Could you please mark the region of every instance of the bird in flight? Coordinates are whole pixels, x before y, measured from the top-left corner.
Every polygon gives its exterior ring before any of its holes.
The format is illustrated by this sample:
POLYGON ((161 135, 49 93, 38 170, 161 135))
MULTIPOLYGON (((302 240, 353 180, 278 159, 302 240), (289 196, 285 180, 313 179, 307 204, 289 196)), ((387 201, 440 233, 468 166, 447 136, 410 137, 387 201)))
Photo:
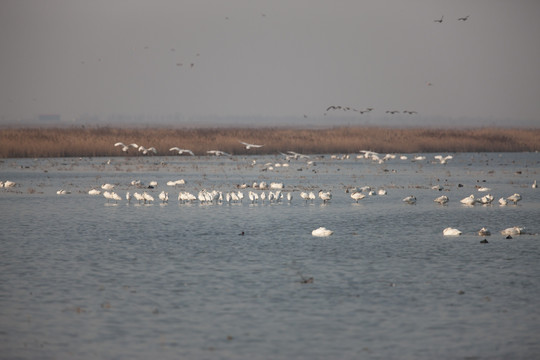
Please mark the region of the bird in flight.
POLYGON ((441 18, 439 19, 434 20, 434 22, 442 23, 443 21, 443 17, 445 16, 441 16, 441 18))
POLYGON ((467 15, 467 16, 456 19, 459 21, 466 21, 469 17, 469 15, 467 15))
POLYGON ((194 154, 191 150, 178 148, 179 147, 173 147, 168 150, 170 151, 177 151, 179 156, 185 153, 190 154, 192 156, 194 156, 194 154))
POLYGON ((238 142, 243 143, 241 144, 245 145, 246 149, 257 148, 264 146, 265 145, 261 145, 251 144, 241 141, 238 142))
POLYGON ((221 156, 226 155, 224 156, 229 156, 231 155, 223 151, 217 150, 210 150, 208 151, 207 152, 207 153, 212 154, 216 156, 221 156))

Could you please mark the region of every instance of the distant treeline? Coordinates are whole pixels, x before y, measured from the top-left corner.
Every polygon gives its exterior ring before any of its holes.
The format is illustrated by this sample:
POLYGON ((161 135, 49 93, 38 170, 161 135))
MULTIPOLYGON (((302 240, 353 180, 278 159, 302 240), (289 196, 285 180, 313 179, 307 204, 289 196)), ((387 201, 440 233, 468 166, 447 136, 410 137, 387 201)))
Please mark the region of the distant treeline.
POLYGON ((210 128, 188 129, 97 127, 79 127, 75 128, 10 128, 0 129, 0 158, 38 157, 63 157, 142 156, 140 152, 131 147, 127 153, 122 151, 122 146, 114 147, 115 142, 122 142, 127 145, 133 143, 147 147, 155 147, 158 151, 158 155, 177 155, 169 150, 173 146, 191 150, 197 155, 207 155, 207 150, 220 150, 234 155, 249 154, 276 154, 280 152, 293 151, 305 154, 323 154, 356 153, 362 150, 369 150, 381 153, 468 152, 515 152, 540 150, 540 129, 477 128, 471 129, 393 128, 371 127, 341 127, 325 129, 261 128, 210 128), (247 150, 239 141, 264 145, 263 147, 247 150))

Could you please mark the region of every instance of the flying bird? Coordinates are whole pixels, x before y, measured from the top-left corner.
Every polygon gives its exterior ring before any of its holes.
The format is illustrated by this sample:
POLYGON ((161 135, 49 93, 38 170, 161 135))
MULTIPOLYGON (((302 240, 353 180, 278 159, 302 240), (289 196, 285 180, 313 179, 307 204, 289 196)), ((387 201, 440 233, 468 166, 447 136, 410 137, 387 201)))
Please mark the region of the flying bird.
POLYGON ((456 19, 459 21, 466 21, 469 17, 469 15, 467 15, 467 16, 456 19))
POLYGON ((443 21, 443 17, 445 16, 441 16, 441 18, 439 19, 434 20, 434 22, 442 23, 443 21))
POLYGON ((222 156, 224 155, 229 156, 231 155, 223 151, 217 150, 210 150, 208 151, 207 152, 207 153, 217 156, 222 156))
POLYGON ((246 149, 257 148, 264 146, 265 145, 261 145, 251 144, 241 141, 238 142, 243 143, 241 144, 245 145, 246 149))
POLYGON ((179 156, 185 153, 190 154, 192 156, 194 156, 194 154, 191 150, 187 149, 182 149, 177 147, 173 147, 168 150, 170 151, 177 151, 179 156))

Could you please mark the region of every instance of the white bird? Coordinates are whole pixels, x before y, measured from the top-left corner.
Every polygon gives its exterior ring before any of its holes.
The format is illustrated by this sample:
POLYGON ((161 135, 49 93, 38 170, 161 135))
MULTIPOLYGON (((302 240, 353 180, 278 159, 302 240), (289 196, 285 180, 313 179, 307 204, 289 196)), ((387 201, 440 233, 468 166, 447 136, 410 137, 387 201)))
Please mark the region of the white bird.
POLYGON ((462 234, 463 233, 459 230, 455 228, 448 227, 443 230, 443 235, 446 236, 458 236, 462 234))
POLYGON ((460 200, 461 203, 465 205, 473 205, 479 200, 475 199, 474 194, 471 194, 471 195, 467 197, 460 200))
POLYGON ((7 180, 7 181, 4 182, 4 187, 7 188, 13 187, 17 184, 15 182, 7 180))
POLYGON ((293 198, 293 196, 291 192, 288 192, 287 194, 287 198, 288 202, 291 202, 293 198))
POLYGON ((537 188, 537 182, 535 179, 532 185, 532 188, 537 188))
POLYGON ((246 149, 257 148, 264 146, 265 145, 260 145, 247 143, 242 141, 238 141, 241 143, 244 145, 245 145, 246 149))
POLYGON ((149 203, 154 201, 154 200, 153 196, 147 193, 148 192, 143 192, 143 194, 142 195, 145 203, 149 203))
POLYGON ((415 198, 417 197, 415 197, 411 195, 412 196, 409 196, 403 199, 402 201, 407 203, 410 204, 416 204, 417 199, 415 198))
POLYGON ((501 197, 498 201, 501 206, 506 206, 507 204, 507 200, 505 198, 501 197))
POLYGON ((520 194, 516 193, 512 195, 508 197, 507 196, 507 200, 511 201, 516 205, 518 201, 520 201, 522 198, 520 194))
POLYGON ((105 184, 104 184, 100 187, 104 190, 112 190, 115 186, 115 185, 107 183, 105 184))
POLYGON ((482 192, 486 192, 491 190, 491 188, 485 187, 480 187, 476 189, 478 190, 476 191, 482 192))
POLYGON ((439 160, 441 164, 446 164, 448 160, 453 159, 453 156, 449 155, 445 157, 444 157, 441 155, 437 155, 433 157, 438 160, 439 160))
POLYGON ((271 183, 270 184, 270 189, 282 189, 284 188, 284 184, 282 183, 273 182, 271 183))
POLYGON ((321 237, 325 237, 329 236, 333 234, 333 231, 330 230, 325 228, 326 227, 320 227, 312 231, 312 236, 321 237))
POLYGON ((217 150, 211 150, 207 151, 207 153, 217 156, 230 156, 230 154, 223 151, 217 150))
POLYGON ((97 195, 101 194, 101 191, 100 191, 96 189, 92 189, 87 193, 90 195, 97 195))
POLYGON ((292 155, 295 160, 302 158, 307 158, 305 159, 309 158, 309 156, 292 151, 287 151, 288 154, 292 155))
POLYGON ((421 161, 426 159, 426 157, 424 156, 419 155, 415 157, 414 156, 413 161, 421 161))
POLYGON ((448 196, 444 195, 443 195, 441 196, 440 196, 435 199, 434 198, 434 202, 436 202, 442 205, 447 203, 449 200, 448 196))
POLYGON ((350 197, 358 203, 358 201, 364 198, 365 198, 365 194, 362 193, 358 191, 356 191, 351 193, 350 197))
POLYGON ((159 199, 164 203, 168 202, 169 197, 168 196, 168 192, 162 191, 159 195, 159 199))
POLYGON ((326 202, 331 200, 332 199, 332 195, 330 191, 326 191, 320 190, 318 194, 319 198, 323 200, 323 203, 327 203, 326 202))
POLYGON ((118 142, 114 144, 115 147, 120 146, 122 146, 122 150, 123 152, 127 152, 129 150, 129 146, 124 144, 125 143, 120 142, 118 142))
POLYGON ((127 201, 128 201, 129 204, 131 200, 131 195, 129 191, 127 191, 125 196, 127 201))
POLYGON ((59 195, 70 194, 70 192, 64 189, 61 189, 56 192, 59 195))
POLYGON ((146 147, 142 146, 143 145, 139 146, 138 151, 142 152, 143 155, 146 155, 152 152, 155 154, 157 154, 157 149, 153 147, 145 148, 146 147))
POLYGON ((109 191, 105 191, 104 190, 103 195, 107 200, 107 202, 112 199, 112 195, 109 191))
POLYGON ((313 192, 309 192, 308 196, 311 201, 315 200, 316 198, 315 194, 313 192))
POLYGON ((154 188, 158 186, 158 182, 154 180, 152 181, 150 181, 149 184, 149 188, 154 188))
POLYGON ((301 198, 307 202, 309 200, 309 196, 307 192, 301 192, 300 195, 301 198))
POLYGON ((147 201, 144 198, 144 196, 137 192, 136 191, 133 195, 133 196, 139 203, 139 205, 141 201, 147 201))
POLYGON ((194 156, 194 154, 191 150, 187 149, 182 149, 178 147, 173 147, 168 150, 170 151, 177 151, 179 156, 185 153, 190 154, 192 156, 194 156))
POLYGON ((501 231, 501 234, 504 235, 519 235, 523 233, 524 228, 515 226, 514 227, 508 228, 501 231))
POLYGON ((387 195, 387 191, 384 189, 379 189, 377 193, 379 195, 387 195))
POLYGON ((494 199, 493 195, 489 194, 488 194, 480 198, 480 202, 485 205, 488 205, 492 203, 494 199))
POLYGON ((489 230, 485 227, 484 227, 478 231, 478 235, 483 236, 490 236, 491 234, 489 230))
POLYGON ((118 201, 121 201, 121 197, 115 192, 113 192, 111 193, 111 197, 114 201, 115 200, 116 203, 118 203, 118 201))

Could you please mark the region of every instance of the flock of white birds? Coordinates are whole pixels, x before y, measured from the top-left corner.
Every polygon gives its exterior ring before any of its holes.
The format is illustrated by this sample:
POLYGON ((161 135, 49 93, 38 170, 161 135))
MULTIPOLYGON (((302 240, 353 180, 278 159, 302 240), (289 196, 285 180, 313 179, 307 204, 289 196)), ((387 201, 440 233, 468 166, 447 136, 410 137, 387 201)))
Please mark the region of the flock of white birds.
MULTIPOLYGON (((259 183, 255 182, 251 185, 244 184, 238 185, 234 191, 200 190, 196 193, 191 193, 187 191, 179 191, 178 196, 173 196, 179 203, 224 204, 249 202, 250 204, 292 202, 294 195, 294 191, 285 191, 284 183, 274 182, 268 184, 263 181, 259 183), (246 198, 242 190, 247 191, 246 198)), ((115 190, 115 184, 103 184, 100 189, 94 188, 88 191, 89 195, 103 195, 108 203, 117 204, 125 199, 126 203, 151 204, 156 201, 148 189, 155 189, 158 185, 157 181, 152 181, 147 185, 143 185, 140 180, 133 180, 130 184, 141 190, 132 192, 128 191, 121 197, 115 190)), ((345 191, 356 204, 367 197, 376 195, 381 196, 387 195, 387 190, 383 188, 373 189, 369 186, 349 188, 345 191)), ((472 194, 460 200, 461 205, 471 207, 477 205, 492 205, 495 198, 489 192, 490 188, 476 186, 478 192, 488 192, 483 196, 476 196, 472 194)), ((299 196, 302 201, 312 203, 318 199, 325 205, 332 200, 332 191, 320 190, 318 192, 310 191, 299 191, 299 196)), ((364 158, 380 164, 398 156, 394 154, 387 154, 383 156, 373 151, 361 150, 357 158, 364 158)), ((292 151, 281 153, 287 162, 280 164, 268 164, 263 170, 271 170, 273 165, 287 167, 290 160, 306 159, 308 165, 314 165, 308 156, 292 151)), ((118 142, 113 145, 120 148, 126 153, 130 148, 135 149, 142 154, 157 154, 157 150, 153 147, 146 147, 133 143, 128 145, 118 142)), ((498 199, 499 206, 516 205, 522 198, 520 194, 516 193, 507 197, 502 197, 498 199)), ((507 236, 523 234, 525 229, 518 227, 503 229, 500 234, 507 236)), ((312 231, 312 236, 332 236, 333 231, 321 227, 312 231)), ((463 233, 458 229, 449 227, 443 230, 443 236, 458 236, 463 233)), ((166 205, 169 201, 169 192, 164 190, 157 195, 160 203, 166 205)), ((186 184, 184 179, 167 181, 166 186, 177 188, 186 184)), ((439 164, 446 164, 453 156, 437 155, 433 157, 439 164)), ((433 200, 436 204, 445 205, 450 201, 448 195, 442 195, 433 200)), ((169 151, 176 151, 179 155, 186 154, 196 156, 191 150, 174 147, 169 151)), ((416 204, 417 200, 413 194, 402 199, 404 203, 412 205, 416 204)), ((0 181, 0 188, 8 188, 16 186, 14 181, 0 181)), ((247 149, 265 146, 240 141, 247 149)), ((209 150, 208 153, 219 156, 230 154, 217 150, 209 150)), ((351 157, 349 155, 337 156, 332 154, 331 159, 345 160, 351 157)), ((482 236, 491 235, 489 230, 483 228, 477 233, 482 236)), ((412 158, 412 162, 426 160, 425 156, 420 155, 412 158)), ((70 194, 69 190, 61 189, 57 191, 58 195, 70 194)), ((443 190, 440 185, 432 186, 433 190, 443 190)), ((408 156, 400 155, 399 160, 408 160, 408 156)), ((536 179, 531 188, 537 188, 536 179)))

